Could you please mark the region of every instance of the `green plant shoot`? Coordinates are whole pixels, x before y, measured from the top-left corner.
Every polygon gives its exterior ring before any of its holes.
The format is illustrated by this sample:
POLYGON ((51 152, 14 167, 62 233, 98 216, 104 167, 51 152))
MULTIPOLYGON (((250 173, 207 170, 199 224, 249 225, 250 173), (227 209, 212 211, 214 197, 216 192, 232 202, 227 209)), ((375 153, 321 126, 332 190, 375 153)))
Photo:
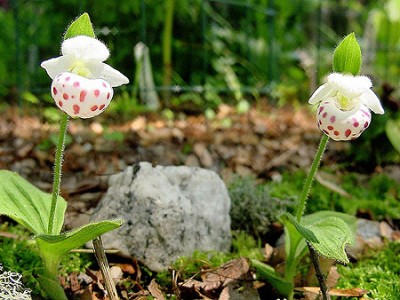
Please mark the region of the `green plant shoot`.
MULTIPOLYGON (((274 270, 264 267, 258 263, 253 264, 258 271, 282 292, 288 284, 293 282, 299 262, 306 252, 308 248, 312 257, 316 257, 315 253, 345 263, 349 262, 345 249, 347 245, 352 244, 354 240, 354 227, 355 219, 347 215, 331 211, 321 211, 310 215, 302 216, 306 210, 307 198, 324 152, 330 138, 337 141, 351 140, 357 138, 369 126, 371 119, 370 110, 378 114, 383 114, 384 112, 379 100, 370 89, 372 84, 369 78, 364 76, 358 76, 362 64, 361 49, 353 32, 343 39, 336 49, 333 56, 333 74, 329 75, 328 82, 316 90, 309 100, 309 104, 319 104, 317 111, 317 123, 323 134, 320 144, 298 200, 295 216, 288 213, 283 214, 280 219, 284 226, 286 239, 286 267, 284 276, 279 281, 274 270)), ((329 299, 322 274, 316 274, 320 285, 323 299, 329 299)), ((287 293, 283 293, 289 300, 293 299, 293 289, 287 289, 287 293)), ((318 267, 318 259, 313 259, 314 266, 318 267)))
MULTIPOLYGON (((17 174, 6 170, 0 171, 0 214, 8 216, 31 231, 37 244, 39 253, 43 263, 43 268, 37 271, 38 280, 44 293, 50 298, 56 300, 67 299, 63 290, 57 279, 59 264, 63 256, 74 248, 80 247, 89 241, 109 231, 116 229, 122 225, 122 220, 107 220, 88 224, 70 231, 62 232, 66 207, 66 201, 59 195, 61 179, 62 160, 67 129, 68 114, 63 114, 57 146, 54 170, 55 170, 52 195, 43 192, 17 174)), ((68 28, 63 39, 72 39, 79 36, 88 36, 96 42, 89 16, 86 12, 74 21, 68 28)), ((47 70, 51 77, 57 75, 50 71, 58 59, 52 59, 47 70)), ((71 73, 77 80, 81 80, 80 76, 71 73)), ((124 82, 128 80, 121 74, 121 78, 124 82)), ((53 87, 53 97, 56 94, 53 87)), ((113 81, 113 86, 118 85, 113 81)), ((75 107, 75 111, 80 111, 75 107)), ((68 67, 67 71, 71 71, 68 67)), ((82 69, 78 70, 82 73, 82 69)))

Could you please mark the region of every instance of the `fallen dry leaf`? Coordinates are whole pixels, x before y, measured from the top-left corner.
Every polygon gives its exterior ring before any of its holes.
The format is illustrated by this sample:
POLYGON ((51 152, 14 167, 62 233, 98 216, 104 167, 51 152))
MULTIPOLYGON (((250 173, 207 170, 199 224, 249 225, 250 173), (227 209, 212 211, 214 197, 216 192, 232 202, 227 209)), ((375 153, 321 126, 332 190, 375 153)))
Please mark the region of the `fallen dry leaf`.
POLYGON ((165 298, 160 289, 158 284, 156 282, 154 278, 153 278, 148 286, 148 289, 152 296, 157 300, 165 300, 165 298))
POLYGON ((230 282, 243 280, 249 277, 250 265, 248 258, 239 258, 230 261, 226 263, 219 267, 219 268, 207 271, 202 274, 202 279, 206 285, 204 288, 205 290, 214 289, 222 286, 226 286, 230 282))

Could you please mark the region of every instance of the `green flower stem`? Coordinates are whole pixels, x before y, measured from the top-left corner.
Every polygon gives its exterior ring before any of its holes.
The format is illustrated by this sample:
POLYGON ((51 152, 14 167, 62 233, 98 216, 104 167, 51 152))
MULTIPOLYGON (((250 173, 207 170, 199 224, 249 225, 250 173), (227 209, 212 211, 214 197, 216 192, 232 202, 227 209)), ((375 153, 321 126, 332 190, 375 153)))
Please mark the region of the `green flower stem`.
POLYGON ((308 197, 310 189, 321 160, 324 152, 326 148, 329 138, 327 135, 323 134, 322 138, 321 138, 318 150, 315 156, 309 172, 306 179, 302 192, 299 199, 299 203, 297 207, 296 216, 297 222, 301 223, 300 222, 305 209, 307 197, 308 197))
POLYGON ((63 156, 65 145, 65 141, 69 116, 67 114, 63 114, 60 124, 60 130, 58 138, 57 146, 54 165, 54 174, 52 195, 51 206, 48 227, 48 234, 57 234, 57 232, 53 232, 53 225, 55 217, 55 213, 57 205, 58 196, 59 196, 61 180, 62 172, 62 164, 63 156))

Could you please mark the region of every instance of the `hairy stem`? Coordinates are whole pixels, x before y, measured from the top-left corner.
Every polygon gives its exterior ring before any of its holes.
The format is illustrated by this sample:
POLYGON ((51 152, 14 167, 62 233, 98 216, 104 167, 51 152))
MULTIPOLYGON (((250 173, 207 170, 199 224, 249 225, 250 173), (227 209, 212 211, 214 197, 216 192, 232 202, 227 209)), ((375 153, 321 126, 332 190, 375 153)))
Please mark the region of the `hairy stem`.
POLYGON ((326 148, 329 138, 327 135, 323 134, 319 145, 318 150, 315 156, 309 172, 308 174, 299 199, 299 203, 297 207, 296 216, 297 222, 300 222, 305 209, 306 203, 307 198, 312 184, 316 173, 318 169, 321 160, 324 152, 326 148))
POLYGON ((65 139, 67 130, 67 126, 69 117, 67 114, 63 114, 60 124, 60 128, 57 145, 55 157, 54 168, 54 174, 52 194, 51 206, 48 227, 48 234, 57 234, 57 232, 53 232, 54 228, 55 215, 60 188, 62 172, 62 163, 65 145, 65 139))
POLYGON ((307 242, 310 254, 310 257, 315 269, 316 276, 319 283, 320 288, 323 299, 324 300, 329 300, 331 299, 329 294, 327 290, 327 287, 325 282, 325 278, 321 271, 319 261, 318 255, 311 245, 307 242))

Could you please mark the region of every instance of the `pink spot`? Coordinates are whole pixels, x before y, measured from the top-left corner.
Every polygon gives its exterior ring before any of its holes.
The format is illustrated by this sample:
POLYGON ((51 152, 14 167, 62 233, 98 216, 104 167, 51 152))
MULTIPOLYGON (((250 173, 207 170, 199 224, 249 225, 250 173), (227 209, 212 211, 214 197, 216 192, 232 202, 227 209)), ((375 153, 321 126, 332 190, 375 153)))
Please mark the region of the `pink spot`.
POLYGON ((330 120, 332 124, 333 123, 336 121, 336 116, 331 116, 330 120))
POLYGON ((96 89, 94 92, 94 94, 97 98, 100 94, 100 90, 96 89))
POLYGON ((325 130, 322 131, 327 135, 329 135, 329 132, 325 130))
POLYGON ((71 78, 69 76, 65 78, 65 81, 69 81, 71 78))
POLYGON ((99 106, 95 105, 91 107, 90 110, 93 111, 97 110, 99 108, 97 107, 99 106))
POLYGON ((320 119, 318 122, 319 125, 322 125, 322 121, 320 119))
POLYGON ((86 90, 82 90, 80 93, 80 102, 83 102, 85 100, 87 93, 87 91, 86 90))
POLYGON ((327 126, 328 131, 329 130, 333 130, 335 128, 332 126, 327 126))
POLYGON ((334 135, 338 136, 339 134, 339 132, 338 131, 334 131, 334 135))
POLYGON ((59 101, 58 103, 61 108, 63 105, 62 101, 59 101))
POLYGON ((370 123, 366 122, 365 121, 364 128, 366 128, 370 125, 368 124, 370 123))
POLYGON ((322 117, 325 118, 326 118, 327 114, 327 112, 326 112, 324 113, 323 113, 322 117))
POLYGON ((369 118, 370 117, 370 113, 365 111, 366 110, 361 110, 361 111, 365 116, 369 118))
POLYGON ((317 114, 320 114, 324 109, 324 107, 322 105, 319 109, 319 113, 317 114))
POLYGON ((359 122, 355 121, 353 124, 354 127, 358 127, 360 125, 359 122))
POLYGON ((74 88, 75 87, 79 87, 80 83, 81 82, 77 81, 73 83, 74 88))
POLYGON ((105 87, 106 89, 107 85, 103 82, 102 83, 103 87, 105 87))
POLYGON ((55 88, 54 86, 52 90, 54 95, 57 95, 58 91, 57 92, 56 86, 55 88))
POLYGON ((110 97, 110 93, 108 91, 107 96, 107 101, 110 97))
POLYGON ((64 93, 63 95, 63 99, 66 100, 70 99, 69 98, 68 94, 64 93))
POLYGON ((99 110, 103 110, 105 108, 105 104, 103 104, 99 106, 99 110))
POLYGON ((76 105, 73 105, 74 114, 79 114, 80 108, 80 106, 75 104, 76 105))
POLYGON ((345 132, 345 136, 348 137, 350 136, 351 132, 350 128, 349 130, 348 128, 345 132))

